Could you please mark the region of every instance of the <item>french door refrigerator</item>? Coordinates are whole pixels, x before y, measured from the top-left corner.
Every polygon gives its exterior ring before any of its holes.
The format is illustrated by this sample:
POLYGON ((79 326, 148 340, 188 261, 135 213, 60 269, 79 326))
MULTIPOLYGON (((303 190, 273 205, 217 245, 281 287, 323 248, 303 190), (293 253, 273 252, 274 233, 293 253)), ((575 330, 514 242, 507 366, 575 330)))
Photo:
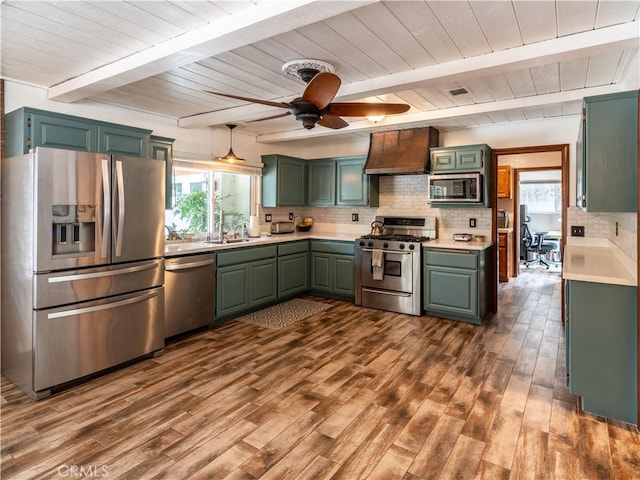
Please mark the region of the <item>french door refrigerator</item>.
POLYGON ((160 354, 164 346, 164 263, 164 162, 144 158, 124 157, 39 147, 28 154, 2 160, 1 180, 2 226, 1 252, 2 256, 1 299, 2 373, 32 398, 39 399, 84 377, 148 354, 160 354))

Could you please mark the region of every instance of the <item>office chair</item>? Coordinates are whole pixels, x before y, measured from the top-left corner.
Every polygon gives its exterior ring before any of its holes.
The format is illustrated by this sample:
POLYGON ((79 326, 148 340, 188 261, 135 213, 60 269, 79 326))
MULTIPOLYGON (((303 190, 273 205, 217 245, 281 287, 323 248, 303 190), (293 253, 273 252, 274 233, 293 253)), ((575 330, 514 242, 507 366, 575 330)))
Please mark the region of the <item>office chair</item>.
POLYGON ((558 250, 558 245, 554 242, 544 240, 544 235, 548 232, 536 232, 535 237, 533 237, 526 223, 523 223, 523 242, 527 252, 531 252, 535 254, 535 258, 529 260, 525 260, 525 266, 528 268, 530 264, 538 263, 545 266, 548 270, 550 265, 543 259, 543 255, 547 254, 553 250, 558 250))

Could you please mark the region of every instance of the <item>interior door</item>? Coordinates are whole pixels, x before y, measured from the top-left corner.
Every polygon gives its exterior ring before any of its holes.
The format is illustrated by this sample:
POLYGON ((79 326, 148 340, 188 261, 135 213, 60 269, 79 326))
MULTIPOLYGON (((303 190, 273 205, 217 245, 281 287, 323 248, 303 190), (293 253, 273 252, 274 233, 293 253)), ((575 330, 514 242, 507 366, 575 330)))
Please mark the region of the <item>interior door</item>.
POLYGON ((112 164, 113 204, 112 224, 113 228, 112 243, 112 261, 116 263, 163 257, 164 251, 165 170, 165 163, 156 160, 138 157, 114 157, 112 164))

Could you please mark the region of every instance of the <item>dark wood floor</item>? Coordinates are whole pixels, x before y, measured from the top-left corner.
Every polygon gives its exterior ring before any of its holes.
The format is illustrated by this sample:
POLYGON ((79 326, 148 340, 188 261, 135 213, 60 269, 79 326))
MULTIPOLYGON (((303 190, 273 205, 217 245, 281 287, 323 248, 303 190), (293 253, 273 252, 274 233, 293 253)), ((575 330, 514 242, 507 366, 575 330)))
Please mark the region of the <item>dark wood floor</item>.
POLYGON ((57 478, 163 479, 406 479, 579 479, 640 479, 640 437, 634 427, 579 412, 577 400, 565 388, 564 346, 560 307, 560 276, 532 269, 499 288, 500 311, 482 327, 430 317, 416 317, 360 308, 344 302, 329 300, 335 307, 277 332, 234 321, 168 346, 163 357, 148 359, 35 403, 2 378, 1 478, 57 478))

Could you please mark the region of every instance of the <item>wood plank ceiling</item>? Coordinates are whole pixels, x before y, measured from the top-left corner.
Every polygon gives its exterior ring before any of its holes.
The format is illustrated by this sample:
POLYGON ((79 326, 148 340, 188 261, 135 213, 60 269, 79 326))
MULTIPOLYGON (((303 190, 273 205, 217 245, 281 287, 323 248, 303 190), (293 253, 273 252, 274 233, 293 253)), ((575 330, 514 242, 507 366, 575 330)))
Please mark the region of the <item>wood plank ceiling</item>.
POLYGON ((292 100, 304 90, 305 82, 284 76, 281 66, 289 60, 311 58, 331 63, 343 82, 335 101, 403 102, 412 106, 408 113, 387 118, 378 125, 363 118, 346 118, 350 125, 341 131, 318 127, 305 131, 293 117, 243 124, 243 133, 256 135, 258 141, 269 142, 335 134, 366 134, 373 129, 388 129, 430 125, 442 129, 528 120, 578 114, 583 96, 640 88, 638 60, 640 1, 555 0, 523 1, 327 1, 293 0, 286 2, 222 1, 8 1, 1 4, 1 75, 6 79, 47 87, 52 100, 67 102, 97 101, 174 118, 184 128, 250 122, 285 110, 211 95, 203 91, 210 90, 279 102, 292 100), (463 87, 468 93, 454 97, 449 91, 463 87))

